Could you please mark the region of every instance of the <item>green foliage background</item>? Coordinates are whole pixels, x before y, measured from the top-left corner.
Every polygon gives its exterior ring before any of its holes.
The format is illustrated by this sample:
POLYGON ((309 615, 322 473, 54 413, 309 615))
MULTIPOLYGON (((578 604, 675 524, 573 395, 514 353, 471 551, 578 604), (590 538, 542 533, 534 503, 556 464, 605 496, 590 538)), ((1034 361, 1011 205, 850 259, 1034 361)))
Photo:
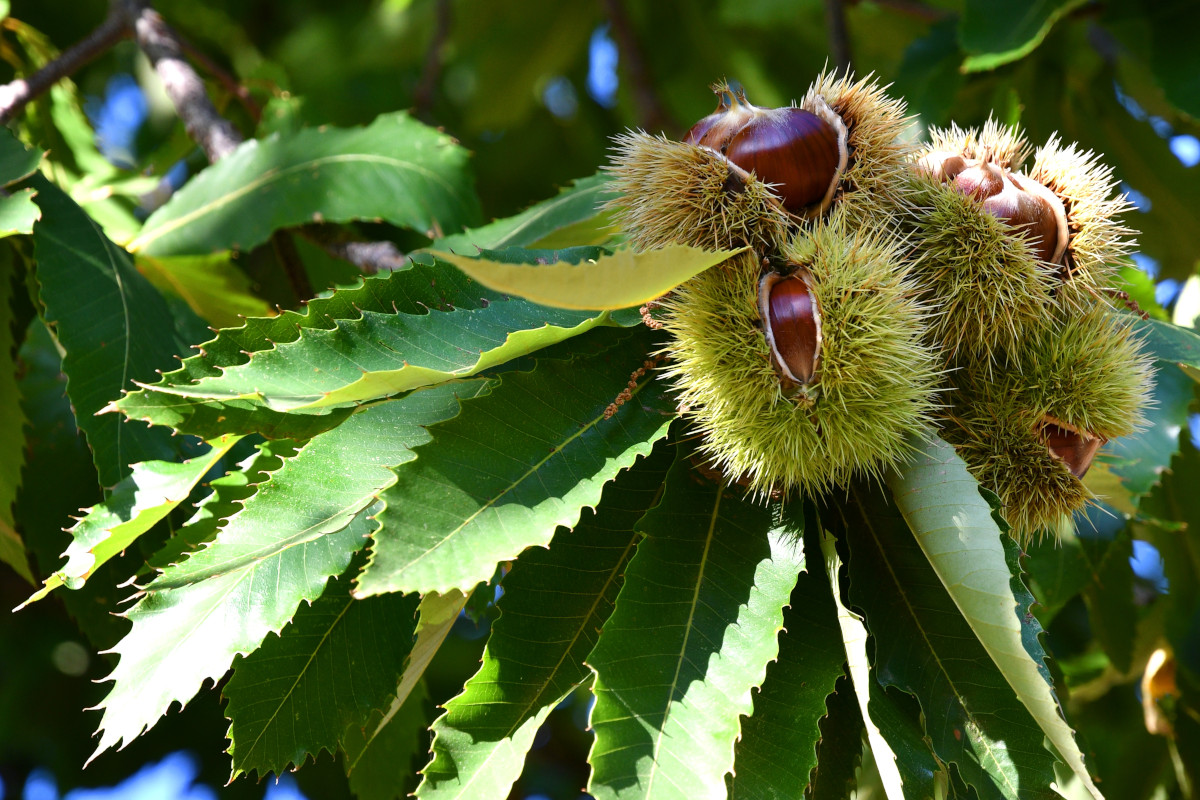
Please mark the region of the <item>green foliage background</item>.
MULTIPOLYGON (((812 797, 843 797, 859 757, 864 707, 872 744, 888 743, 906 796, 1040 797, 1081 758, 1107 798, 1196 797, 1200 748, 1200 457, 1187 436, 1200 368, 1200 179, 1170 151, 1170 136, 1200 135, 1200 9, 1188 1, 843 2, 854 70, 889 81, 923 125, 1019 123, 1036 143, 1055 133, 1098 152, 1143 200, 1129 218, 1143 252, 1184 289, 1171 309, 1158 307, 1149 277, 1127 266, 1127 290, 1154 319, 1142 328, 1159 361, 1149 430, 1111 445, 1088 482, 1108 503, 1021 559, 952 451, 935 440, 913 467, 822 507, 766 507, 694 478, 671 398, 651 373, 638 376, 613 421, 603 413, 658 342, 636 313, 554 310, 482 286, 433 253, 450 251, 505 263, 615 262, 619 238, 598 210, 610 137, 631 126, 678 136, 713 107, 709 83, 733 77, 763 106, 797 99, 830 58, 825 2, 776 0, 641 2, 160 0, 155 6, 217 70, 199 65, 216 105, 254 144, 211 167, 183 129, 135 44, 125 41, 27 107, 0 144, 0 598, 14 608, 41 587, 45 596, 0 624, 0 772, 10 792, 35 765, 51 768, 61 786, 114 784, 141 764, 183 746, 199 754, 203 777, 231 797, 261 795, 252 778, 304 763, 296 777, 311 798, 403 796, 427 776, 417 796, 575 798, 589 781, 596 797, 798 796, 814 763, 812 797), (98 152, 84 106, 117 71, 135 74, 152 101, 133 164, 116 168, 98 152), (410 268, 366 280, 299 233, 313 221, 414 254, 410 268), (1165 643, 1177 657, 1173 739, 1147 732, 1135 688, 1151 651, 1165 643), (586 92, 590 38, 605 29, 621 49, 619 90, 610 109, 586 92), (1135 540, 1152 543, 1164 557, 1165 594, 1129 568, 1135 540), (317 299, 306 304, 285 271, 277 232, 286 230, 317 299), (179 159, 196 175, 148 217, 147 198, 179 159), (954 561, 968 532, 983 578, 954 561), (546 92, 573 96, 571 114, 552 114, 546 92), (973 591, 1005 593, 1009 607, 970 600, 973 591), (593 734, 579 729, 594 693, 593 734), (148 591, 130 605, 130 578, 148 591), (673 693, 652 678, 674 675, 673 693)), ((0 81, 27 74, 98 25, 107 7, 97 0, 14 0, 0 33, 0 81)), ((866 765, 863 787, 888 785, 888 765, 866 765)))

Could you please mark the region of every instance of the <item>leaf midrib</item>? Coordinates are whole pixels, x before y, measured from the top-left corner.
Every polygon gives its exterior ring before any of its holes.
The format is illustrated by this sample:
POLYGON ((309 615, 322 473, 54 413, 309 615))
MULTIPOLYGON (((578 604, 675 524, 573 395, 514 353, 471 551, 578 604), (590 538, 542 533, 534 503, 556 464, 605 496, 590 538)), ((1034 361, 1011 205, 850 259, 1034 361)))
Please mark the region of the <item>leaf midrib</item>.
MULTIPOLYGON (((148 244, 160 239, 206 215, 213 213, 258 189, 268 186, 294 173, 336 163, 379 163, 394 167, 399 171, 418 174, 438 184, 462 206, 463 200, 450 184, 439 174, 414 162, 392 157, 360 153, 325 156, 298 163, 281 169, 268 170, 243 186, 206 203, 187 213, 146 232, 129 242, 128 249, 133 252, 145 250, 148 244)), ((409 199, 418 204, 431 217, 430 210, 420 194, 408 194, 409 199)))

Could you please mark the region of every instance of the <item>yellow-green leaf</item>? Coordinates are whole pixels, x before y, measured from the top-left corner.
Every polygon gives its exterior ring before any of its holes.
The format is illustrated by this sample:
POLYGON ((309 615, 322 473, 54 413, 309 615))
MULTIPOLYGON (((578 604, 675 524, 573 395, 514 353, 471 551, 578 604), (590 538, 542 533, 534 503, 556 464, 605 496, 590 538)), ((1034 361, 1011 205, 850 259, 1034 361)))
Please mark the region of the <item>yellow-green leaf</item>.
POLYGON ((454 265, 487 287, 519 296, 539 304, 562 308, 588 310, 613 310, 638 306, 664 294, 685 281, 743 251, 709 251, 679 245, 640 254, 627 250, 574 264, 564 262, 542 265, 514 264, 437 252, 438 257, 454 265))

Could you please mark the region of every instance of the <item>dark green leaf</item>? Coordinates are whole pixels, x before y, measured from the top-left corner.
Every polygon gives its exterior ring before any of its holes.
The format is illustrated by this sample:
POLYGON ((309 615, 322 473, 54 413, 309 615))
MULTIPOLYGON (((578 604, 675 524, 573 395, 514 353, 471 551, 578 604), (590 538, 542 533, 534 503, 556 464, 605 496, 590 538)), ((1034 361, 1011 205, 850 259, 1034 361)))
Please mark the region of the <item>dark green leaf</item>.
POLYGON ((596 737, 588 760, 593 768, 588 790, 597 798, 725 798, 725 776, 734 766, 734 749, 743 717, 753 711, 752 690, 763 683, 767 665, 778 653, 776 636, 783 623, 782 610, 804 562, 801 544, 786 532, 772 529, 770 509, 742 498, 739 490, 696 480, 688 451, 681 451, 669 475, 662 501, 637 525, 646 534, 630 564, 617 604, 587 662, 595 673, 595 702, 590 721, 596 737))
POLYGON ((1117 476, 1134 504, 1157 482, 1179 446, 1178 430, 1187 425, 1188 409, 1194 397, 1195 384, 1183 371, 1160 363, 1155 371, 1151 396, 1144 413, 1147 418, 1147 426, 1133 435, 1114 440, 1105 447, 1104 459, 1112 473, 1117 476))
MULTIPOLYGON (((25 461, 25 434, 23 428, 26 421, 21 408, 21 399, 17 381, 16 346, 13 327, 14 321, 12 302, 15 275, 12 249, 0 246, 0 562, 7 564, 27 581, 34 583, 23 540, 16 529, 13 509, 21 482, 21 471, 25 461)), ((8 134, 0 134, 1 141, 8 134)))
POLYGON ((418 754, 424 757, 427 746, 427 728, 429 723, 426 707, 429 703, 428 691, 423 681, 410 693, 397 712, 368 744, 365 732, 377 730, 384 716, 376 710, 364 727, 351 726, 346 732, 343 741, 350 788, 359 800, 406 800, 416 783, 416 767, 414 763, 418 754))
POLYGON ((371 560, 359 577, 357 592, 362 596, 390 591, 445 591, 456 588, 465 592, 491 576, 498 562, 515 558, 527 547, 547 546, 557 526, 574 526, 583 507, 596 505, 604 484, 651 449, 655 441, 665 436, 674 413, 663 399, 665 388, 650 372, 637 378, 630 398, 608 419, 605 413, 653 347, 648 337, 634 336, 621 351, 579 361, 545 363, 530 373, 508 373, 490 396, 465 405, 461 416, 431 430, 434 441, 418 450, 419 459, 397 471, 397 481, 381 496, 386 504, 372 545, 371 560))
POLYGON ((559 529, 548 550, 534 549, 517 560, 503 582, 504 592, 479 671, 468 681, 462 693, 446 704, 446 713, 434 723, 433 756, 416 795, 422 798, 507 797, 519 773, 534 736, 551 711, 591 674, 583 664, 615 602, 623 574, 637 542, 636 523, 656 501, 673 452, 665 447, 622 474, 605 488, 596 512, 584 510, 574 530, 559 529))
MULTIPOLYGON (((514 216, 495 221, 487 225, 443 238, 434 242, 430 249, 473 255, 477 249, 501 249, 507 247, 540 245, 544 247, 554 247, 554 243, 546 243, 548 237, 596 218, 599 213, 599 206, 608 199, 607 193, 608 176, 601 173, 576 180, 572 186, 562 190, 557 196, 541 202, 514 216)), ((570 239, 569 244, 594 244, 580 239, 570 239)))
POLYGON ((939 439, 914 439, 915 461, 901 470, 887 473, 886 482, 910 529, 956 606, 1020 700, 1074 774, 1097 800, 1101 797, 1084 765, 1082 753, 1063 717, 1043 664, 1028 652, 1024 637, 1027 628, 1016 613, 1018 604, 1011 585, 1012 573, 990 505, 979 494, 979 487, 951 446, 939 439))
POLYGON ((33 232, 33 226, 41 217, 41 210, 34 200, 36 193, 34 189, 26 188, 6 196, 0 196, 0 237, 18 234, 29 234, 33 232))
POLYGON ((1200 7, 1189 0, 1163 0, 1153 3, 1146 3, 1135 0, 1119 0, 1105 7, 1104 26, 1113 31, 1138 59, 1148 64, 1167 101, 1194 119, 1200 119, 1200 51, 1195 47, 1193 32, 1200 29, 1200 7))
POLYGON ((223 327, 241 325, 244 318, 270 316, 273 311, 267 302, 253 293, 249 278, 232 262, 230 252, 221 252, 214 255, 166 257, 139 256, 135 262, 140 273, 162 292, 175 294, 186 302, 193 312, 214 326, 223 327))
POLYGON ((1012 800, 1028 797, 1054 797, 1048 786, 1054 781, 1053 758, 1042 746, 1043 733, 1015 695, 941 584, 897 509, 863 487, 853 489, 854 504, 847 508, 844 533, 849 546, 850 601, 863 609, 876 646, 875 673, 884 686, 894 686, 919 698, 924 714, 926 731, 940 760, 956 764, 965 781, 986 797, 997 793, 1012 800))
POLYGON ((301 766, 309 754, 316 758, 323 749, 335 754, 347 729, 364 729, 375 710, 386 706, 395 692, 405 659, 411 650, 416 622, 417 597, 398 595, 354 601, 345 586, 328 591, 309 607, 302 606, 278 637, 269 637, 258 650, 237 662, 222 695, 229 701, 224 712, 231 723, 229 734, 233 776, 256 770, 260 777, 272 772, 279 774, 290 765, 301 766))
POLYGON ((11 129, 5 127, 0 133, 0 186, 6 186, 31 175, 36 169, 42 157, 41 153, 28 148, 16 138, 11 129))
POLYGON ((188 344, 175 336, 175 323, 161 296, 136 272, 127 253, 111 242, 79 206, 45 179, 35 176, 33 181, 44 216, 34 228, 38 273, 46 319, 65 351, 62 370, 68 375, 68 390, 81 429, 86 433, 102 485, 112 486, 128 473, 128 465, 140 461, 179 461, 180 443, 169 431, 151 429, 139 422, 128 423, 111 414, 96 416, 97 412, 137 380, 152 381, 157 370, 172 365, 176 354, 185 352, 188 344))
POLYGON ((861 761, 863 734, 863 719, 849 674, 844 671, 837 679, 832 693, 825 700, 826 714, 819 721, 820 739, 816 748, 817 761, 809 787, 804 796, 810 800, 846 800, 855 786, 855 773, 861 761))
POLYGON ((1006 3, 995 3, 988 0, 966 0, 960 27, 960 39, 965 50, 970 54, 962 66, 965 71, 989 70, 1025 56, 1040 44, 1057 20, 1080 4, 1085 0, 1011 0, 1006 3))
MULTIPOLYGON (((126 613, 134 627, 115 649, 122 659, 108 679, 116 682, 100 707, 105 711, 98 752, 133 739, 160 717, 174 701, 187 702, 206 679, 217 680, 228 668, 235 655, 253 652, 269 632, 281 631, 302 601, 314 601, 324 590, 327 579, 343 573, 373 527, 368 511, 377 494, 395 478, 388 468, 414 457, 410 448, 429 439, 424 427, 458 412, 458 399, 450 388, 436 388, 363 410, 335 429, 311 441, 267 480, 208 546, 166 570, 148 586, 136 605, 126 613)), ((483 381, 452 387, 461 392, 478 392, 487 388, 483 381)))
POLYGON ((906 50, 896 78, 896 91, 906 99, 910 111, 919 115, 926 125, 944 125, 950 121, 951 110, 957 93, 965 80, 959 68, 963 57, 958 45, 958 18, 950 15, 931 26, 927 34, 911 43, 906 50))
POLYGON ((248 250, 267 241, 273 230, 319 221, 342 222, 358 219, 380 219, 436 238, 476 222, 481 215, 471 179, 466 173, 467 152, 448 136, 402 113, 382 114, 368 127, 348 129, 321 127, 244 143, 233 153, 193 178, 147 221, 142 233, 130 243, 130 249, 150 255, 197 255, 232 249, 248 250))
POLYGON ((1123 526, 1114 539, 1110 540, 1081 535, 1082 550, 1087 553, 1092 578, 1083 595, 1088 607, 1092 630, 1115 668, 1123 673, 1128 672, 1132 662, 1138 610, 1134 606, 1134 577, 1130 561, 1132 554, 1132 540, 1127 528, 1123 526))
MULTIPOLYGON (((731 800, 786 797, 799 798, 809 784, 810 774, 815 767, 819 774, 825 765, 818 763, 818 749, 825 744, 821 725, 827 714, 827 702, 835 702, 831 697, 844 673, 845 652, 837 622, 837 613, 822 569, 817 564, 815 576, 811 570, 800 575, 792 591, 779 640, 779 655, 769 666, 761 690, 755 694, 753 714, 742 724, 742 735, 736 747, 734 776, 729 780, 731 800)), ((861 720, 856 704, 849 716, 859 718, 851 737, 855 747, 860 746, 861 720)), ((829 764, 830 779, 846 773, 829 764)), ((839 762, 838 756, 830 753, 830 762, 839 762)))

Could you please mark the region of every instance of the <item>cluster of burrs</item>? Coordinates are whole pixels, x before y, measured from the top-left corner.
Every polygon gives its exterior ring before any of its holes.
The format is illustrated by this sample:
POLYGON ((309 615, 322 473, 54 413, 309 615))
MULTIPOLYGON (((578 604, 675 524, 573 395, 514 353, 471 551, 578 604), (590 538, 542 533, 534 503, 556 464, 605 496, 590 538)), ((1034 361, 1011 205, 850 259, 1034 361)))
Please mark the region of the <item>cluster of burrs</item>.
POLYGON ((794 106, 770 109, 752 106, 742 92, 717 84, 718 108, 678 142, 634 131, 618 137, 612 165, 616 218, 633 245, 642 251, 679 243, 710 249, 749 249, 680 286, 656 304, 669 338, 663 374, 677 390, 679 408, 700 433, 700 454, 727 478, 759 494, 818 493, 904 464, 914 434, 937 425, 983 485, 997 493, 1015 535, 1026 541, 1082 507, 1092 497, 1081 481, 1100 445, 1139 426, 1151 371, 1127 320, 1106 303, 1115 265, 1130 247, 1129 232, 1116 221, 1126 202, 1113 196, 1112 174, 1091 155, 1051 140, 1021 172, 1028 148, 1018 133, 991 123, 978 131, 932 130, 928 145, 913 144, 904 104, 871 81, 823 74, 794 106))

